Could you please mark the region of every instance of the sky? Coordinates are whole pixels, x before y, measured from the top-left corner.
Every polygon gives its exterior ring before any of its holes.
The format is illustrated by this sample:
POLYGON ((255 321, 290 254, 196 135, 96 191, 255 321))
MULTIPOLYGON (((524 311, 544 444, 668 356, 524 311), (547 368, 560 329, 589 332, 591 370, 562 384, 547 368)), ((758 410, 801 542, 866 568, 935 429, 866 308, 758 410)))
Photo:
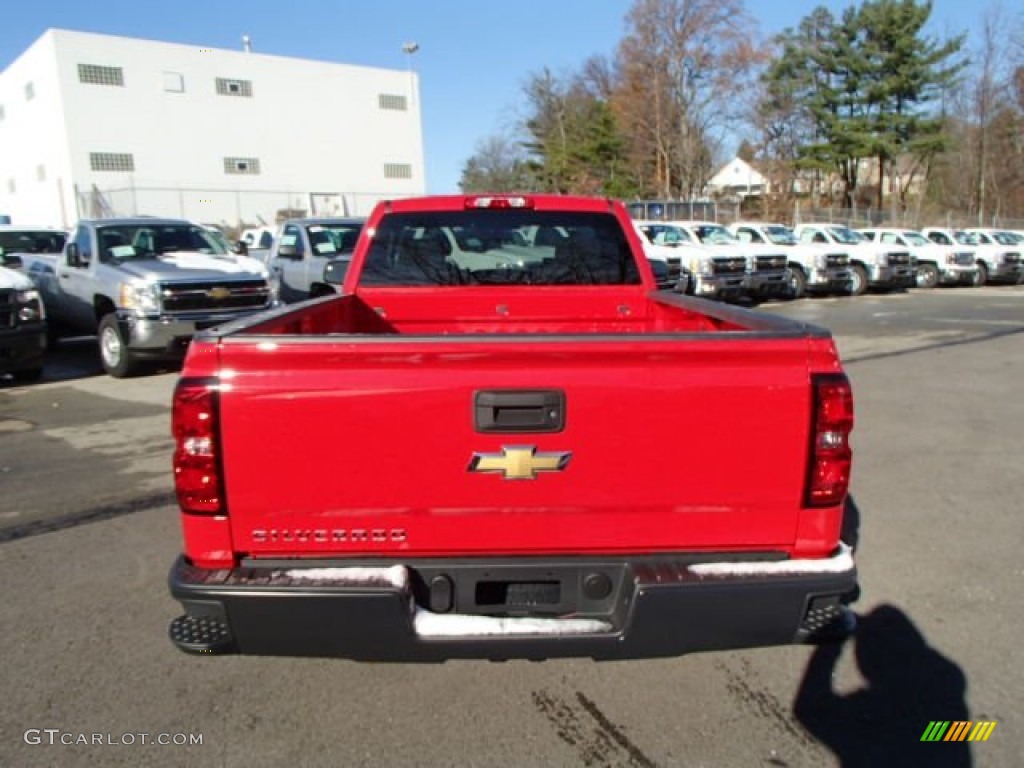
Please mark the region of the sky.
MULTIPOLYGON (((414 68, 421 82, 427 193, 456 193, 463 166, 483 138, 510 130, 521 118, 525 103, 522 92, 528 77, 546 67, 558 75, 574 71, 591 55, 612 56, 625 31, 624 19, 634 0, 292 0, 288 3, 265 0, 175 0, 169 3, 140 0, 103 0, 95 4, 75 0, 12 1, 5 3, 0 26, 0 69, 4 69, 49 27, 240 50, 242 35, 250 35, 254 52, 392 69, 414 68), (402 51, 405 42, 416 42, 420 49, 410 56, 402 51)), ((847 0, 747 0, 746 6, 766 37, 796 24, 816 6, 825 5, 837 13, 851 3, 847 0)), ((935 0, 930 31, 940 37, 977 32, 983 6, 996 0, 935 0)), ((1018 8, 1020 0, 1003 0, 1005 8, 1018 8)))

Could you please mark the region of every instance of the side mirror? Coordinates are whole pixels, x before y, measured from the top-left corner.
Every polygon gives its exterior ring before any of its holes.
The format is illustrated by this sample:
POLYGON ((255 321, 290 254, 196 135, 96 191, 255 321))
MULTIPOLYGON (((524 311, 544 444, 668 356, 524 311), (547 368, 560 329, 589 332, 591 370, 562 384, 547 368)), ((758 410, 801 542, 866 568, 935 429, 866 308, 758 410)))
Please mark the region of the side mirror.
POLYGON ((276 255, 281 258, 296 260, 301 259, 301 255, 298 253, 295 245, 280 245, 277 250, 276 255))
POLYGON ((66 250, 66 259, 69 266, 77 267, 81 266, 81 256, 79 248, 76 243, 68 243, 66 250))
POLYGON ((235 254, 243 256, 247 256, 249 249, 247 244, 243 241, 237 241, 232 248, 232 250, 235 254))

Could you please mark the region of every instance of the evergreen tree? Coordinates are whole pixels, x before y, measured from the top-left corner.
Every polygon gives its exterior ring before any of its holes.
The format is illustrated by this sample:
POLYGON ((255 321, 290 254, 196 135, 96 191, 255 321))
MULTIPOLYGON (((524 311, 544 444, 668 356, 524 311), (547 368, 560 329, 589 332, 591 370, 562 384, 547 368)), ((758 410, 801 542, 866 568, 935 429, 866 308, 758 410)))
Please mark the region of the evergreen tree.
POLYGON ((843 185, 844 205, 851 206, 858 186, 862 159, 877 158, 879 165, 878 201, 880 205, 883 170, 901 155, 932 156, 944 146, 943 119, 931 110, 932 104, 957 75, 962 65, 951 60, 963 45, 962 36, 943 43, 922 35, 932 9, 931 3, 914 0, 866 0, 861 5, 848 7, 837 21, 826 8, 818 8, 803 20, 797 30, 787 30, 777 41, 783 52, 764 77, 765 94, 760 105, 761 116, 784 115, 786 109, 793 109, 806 141, 795 144, 795 166, 838 173, 843 185))

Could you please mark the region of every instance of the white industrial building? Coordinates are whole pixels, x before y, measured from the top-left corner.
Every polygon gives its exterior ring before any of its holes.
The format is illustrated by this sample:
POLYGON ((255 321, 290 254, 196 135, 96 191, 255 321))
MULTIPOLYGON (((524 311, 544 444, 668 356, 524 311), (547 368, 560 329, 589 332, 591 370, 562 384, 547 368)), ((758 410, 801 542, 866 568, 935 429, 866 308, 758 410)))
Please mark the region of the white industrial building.
POLYGON ((122 215, 161 215, 230 226, 272 223, 280 212, 288 209, 314 215, 362 215, 379 200, 421 194, 426 191, 418 81, 414 70, 376 68, 186 45, 50 29, 0 74, 0 213, 17 223, 69 226, 79 217, 122 215))

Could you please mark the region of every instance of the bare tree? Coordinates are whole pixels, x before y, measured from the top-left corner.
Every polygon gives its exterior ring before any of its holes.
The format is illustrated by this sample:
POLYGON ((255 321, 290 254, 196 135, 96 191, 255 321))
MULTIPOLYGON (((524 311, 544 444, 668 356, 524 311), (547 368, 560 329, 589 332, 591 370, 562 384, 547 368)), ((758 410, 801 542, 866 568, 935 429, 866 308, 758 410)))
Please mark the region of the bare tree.
POLYGON ((731 122, 740 119, 748 105, 744 97, 765 54, 758 37, 756 23, 746 11, 743 0, 636 0, 626 17, 627 31, 618 49, 619 86, 611 100, 630 137, 633 157, 652 177, 652 190, 663 197, 692 196, 702 191, 711 170, 711 158, 731 122))
POLYGON ((465 193, 486 192, 518 192, 531 190, 534 185, 528 166, 526 155, 521 144, 506 134, 495 134, 480 141, 477 145, 474 155, 468 159, 462 171, 459 188, 465 193))

